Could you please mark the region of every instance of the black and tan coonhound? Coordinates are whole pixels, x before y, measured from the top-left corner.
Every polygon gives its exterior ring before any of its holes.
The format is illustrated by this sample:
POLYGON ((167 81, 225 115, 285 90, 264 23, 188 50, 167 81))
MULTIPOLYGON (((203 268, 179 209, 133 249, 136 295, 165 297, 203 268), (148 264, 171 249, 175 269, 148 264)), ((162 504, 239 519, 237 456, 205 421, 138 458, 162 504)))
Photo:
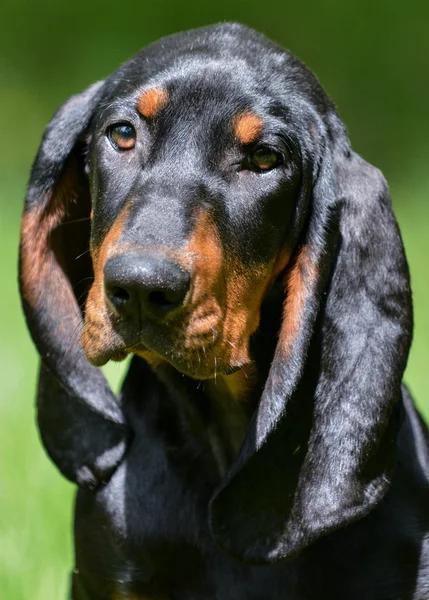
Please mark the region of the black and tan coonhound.
POLYGON ((297 59, 254 31, 238 24, 223 24, 174 35, 149 46, 107 78, 68 100, 48 124, 31 176, 22 227, 20 282, 27 322, 42 359, 38 389, 38 423, 47 452, 64 475, 78 484, 75 519, 75 564, 71 593, 74 600, 427 600, 429 596, 429 435, 401 382, 411 341, 412 315, 408 268, 383 175, 352 151, 343 123, 313 74, 297 59), (98 366, 134 355, 119 398, 114 396, 98 366))

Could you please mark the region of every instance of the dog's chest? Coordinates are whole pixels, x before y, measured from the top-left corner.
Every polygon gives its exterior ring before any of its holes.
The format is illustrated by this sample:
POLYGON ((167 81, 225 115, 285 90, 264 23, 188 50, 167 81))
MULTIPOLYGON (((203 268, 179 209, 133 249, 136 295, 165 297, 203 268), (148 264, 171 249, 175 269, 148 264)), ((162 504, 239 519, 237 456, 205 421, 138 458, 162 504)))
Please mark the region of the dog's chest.
MULTIPOLYGON (((280 591, 285 582, 285 572, 276 568, 255 568, 242 566, 219 551, 212 540, 208 525, 208 503, 212 492, 210 477, 195 487, 191 463, 187 473, 182 470, 179 474, 163 445, 152 440, 148 444, 135 441, 130 448, 126 462, 122 464, 107 486, 95 496, 82 492, 78 496, 76 516, 76 539, 77 569, 83 578, 88 570, 92 587, 104 593, 100 598, 139 600, 240 600, 271 600, 266 595, 267 589, 272 590, 273 598, 282 598, 280 591)), ((290 574, 288 588, 293 580, 292 569, 290 574)), ((287 600, 295 598, 288 595, 287 600)))
POLYGON ((273 566, 243 566, 219 550, 211 538, 208 525, 208 505, 213 489, 213 479, 217 466, 207 461, 205 473, 202 464, 196 464, 202 455, 193 456, 191 443, 188 456, 189 464, 183 464, 183 456, 175 456, 176 451, 155 436, 137 437, 131 445, 126 460, 119 468, 105 488, 95 495, 80 491, 77 502, 75 537, 77 578, 87 579, 90 597, 103 599, 160 600, 321 600, 315 591, 322 589, 326 573, 320 559, 315 567, 300 559, 273 566), (195 470, 199 473, 197 482, 195 470))
MULTIPOLYGON (((220 481, 228 462, 232 441, 240 436, 240 422, 237 417, 233 422, 230 437, 226 445, 216 426, 212 423, 202 441, 187 430, 192 424, 180 422, 184 415, 172 414, 168 429, 160 433, 159 413, 148 410, 142 419, 134 422, 136 434, 130 446, 126 459, 106 486, 95 495, 79 492, 76 510, 76 544, 77 568, 83 578, 86 571, 90 580, 96 581, 95 589, 103 590, 106 598, 120 598, 162 600, 223 599, 269 600, 266 595, 267 585, 271 589, 280 588, 284 576, 278 568, 260 568, 244 567, 218 550, 210 534, 208 523, 208 505, 213 492, 220 481)), ((273 598, 279 598, 278 592, 273 598)))
MULTIPOLYGON (((246 566, 237 562, 218 549, 211 536, 208 523, 208 508, 210 499, 222 476, 222 462, 216 454, 228 455, 215 427, 210 436, 205 436, 203 445, 189 430, 190 424, 181 422, 183 415, 172 413, 168 415, 169 426, 164 428, 166 415, 149 410, 134 422, 135 437, 130 446, 126 459, 106 486, 95 494, 80 491, 77 502, 75 531, 77 579, 87 580, 90 597, 107 599, 154 600, 320 600, 322 591, 329 587, 330 600, 342 598, 330 585, 338 580, 338 573, 328 573, 336 563, 329 553, 319 553, 316 561, 307 557, 272 566, 246 566)), ((353 560, 358 573, 356 556, 353 560)), ((349 591, 347 598, 354 600, 349 591)))

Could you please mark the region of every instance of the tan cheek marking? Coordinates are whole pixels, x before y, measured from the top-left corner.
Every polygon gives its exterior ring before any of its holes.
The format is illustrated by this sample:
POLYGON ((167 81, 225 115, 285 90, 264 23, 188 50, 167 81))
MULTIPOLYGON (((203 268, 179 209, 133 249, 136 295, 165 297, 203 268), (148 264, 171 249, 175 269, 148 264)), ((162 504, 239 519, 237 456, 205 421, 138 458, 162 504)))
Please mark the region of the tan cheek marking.
POLYGON ((129 211, 129 205, 125 205, 108 232, 107 233, 99 249, 91 246, 91 254, 93 259, 95 279, 99 280, 103 278, 103 270, 110 249, 113 244, 118 241, 123 231, 125 222, 129 211))
POLYGON ((218 315, 220 309, 219 305, 221 292, 220 282, 223 266, 223 251, 217 228, 208 212, 202 210, 197 218, 191 238, 185 248, 184 261, 193 272, 193 284, 191 294, 191 303, 194 311, 193 315, 194 319, 201 318, 212 311, 218 315))
MULTIPOLYGON (((290 250, 286 245, 280 252, 276 260, 270 264, 262 265, 251 272, 239 267, 234 275, 228 279, 228 299, 225 323, 225 336, 229 335, 239 350, 234 352, 234 359, 238 364, 250 360, 248 345, 251 336, 259 326, 261 305, 281 272, 285 269, 290 259, 290 250)), ((249 386, 244 378, 239 384, 245 390, 249 386)))
POLYGON ((162 108, 164 108, 168 101, 168 94, 164 89, 160 88, 154 88, 144 91, 138 100, 137 104, 137 108, 140 114, 146 118, 151 118, 155 116, 162 108))
POLYGON ((239 141, 243 144, 249 144, 255 142, 261 133, 263 126, 263 121, 259 116, 249 111, 235 117, 233 124, 234 132, 239 141))
POLYGON ((270 264, 251 271, 244 269, 241 264, 236 263, 226 277, 227 298, 223 328, 223 336, 227 343, 232 344, 231 348, 230 363, 234 366, 240 366, 250 362, 249 345, 250 336, 254 333, 259 325, 260 317, 260 308, 267 289, 270 271, 270 264))
POLYGON ((295 261, 288 272, 286 279, 286 289, 287 293, 284 311, 283 323, 280 334, 280 342, 284 351, 289 354, 292 350, 292 346, 298 335, 304 312, 305 304, 309 294, 317 275, 317 271, 312 259, 308 247, 304 245, 301 249, 295 261))
POLYGON ((202 261, 204 269, 207 274, 211 273, 213 279, 219 275, 219 269, 221 265, 223 253, 218 231, 208 211, 201 210, 197 218, 191 238, 187 246, 186 251, 194 254, 196 259, 202 261))
MULTIPOLYGON (((208 212, 201 212, 197 219, 193 234, 180 262, 193 271, 193 287, 190 302, 190 319, 186 334, 185 343, 186 347, 192 347, 194 343, 201 344, 200 334, 209 333, 212 328, 221 334, 223 360, 232 366, 241 366, 250 363, 249 344, 250 337, 259 326, 261 305, 264 297, 276 277, 284 267, 289 258, 289 252, 281 252, 277 261, 249 271, 248 267, 243 266, 239 259, 223 252, 217 228, 208 212)), ((233 384, 231 392, 234 396, 241 396, 248 387, 245 377, 238 375, 226 378, 233 384)))
MULTIPOLYGON (((241 366, 251 364, 249 349, 250 338, 260 324, 260 309, 264 298, 278 276, 290 260, 290 252, 288 248, 282 249, 276 260, 252 270, 242 264, 239 258, 225 253, 222 247, 218 230, 208 211, 201 211, 197 218, 193 233, 181 256, 177 257, 179 263, 193 272, 193 283, 189 305, 189 323, 186 331, 184 343, 186 348, 201 347, 202 341, 201 336, 209 334, 214 329, 219 335, 219 341, 222 345, 222 362, 231 366, 241 366)), ((242 368, 239 373, 225 377, 232 396, 237 398, 244 397, 252 383, 253 377, 247 377, 242 368)))
POLYGON ((121 343, 113 329, 110 322, 104 297, 104 266, 111 248, 120 237, 122 233, 129 209, 127 204, 122 210, 101 244, 100 248, 91 247, 91 253, 93 261, 94 273, 94 281, 88 294, 85 310, 85 327, 82 336, 82 344, 88 359, 95 364, 98 356, 108 350, 113 344, 117 345, 121 343))

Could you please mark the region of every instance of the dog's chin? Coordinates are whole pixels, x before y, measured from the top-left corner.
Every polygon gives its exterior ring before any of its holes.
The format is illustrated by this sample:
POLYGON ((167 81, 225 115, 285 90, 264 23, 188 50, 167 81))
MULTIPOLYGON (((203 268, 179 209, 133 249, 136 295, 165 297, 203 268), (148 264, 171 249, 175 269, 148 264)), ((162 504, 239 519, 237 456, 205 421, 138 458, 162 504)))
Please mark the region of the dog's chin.
POLYGON ((196 356, 192 354, 188 355, 185 351, 180 350, 166 354, 162 354, 153 351, 142 345, 138 345, 129 352, 144 359, 155 369, 163 365, 168 365, 176 370, 180 374, 196 380, 209 380, 221 375, 230 375, 241 369, 243 365, 231 365, 220 358, 212 356, 196 356))

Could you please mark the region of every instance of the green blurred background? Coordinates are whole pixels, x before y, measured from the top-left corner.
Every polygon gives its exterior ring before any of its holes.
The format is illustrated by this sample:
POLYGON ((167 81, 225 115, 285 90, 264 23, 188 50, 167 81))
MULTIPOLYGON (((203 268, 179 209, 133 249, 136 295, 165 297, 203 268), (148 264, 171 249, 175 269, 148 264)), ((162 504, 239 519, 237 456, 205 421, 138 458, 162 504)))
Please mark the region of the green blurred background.
MULTIPOLYGON (((429 394, 426 390, 429 379, 429 289, 427 262, 429 246, 428 108, 429 76, 429 2, 425 1, 327 0, 298 1, 226 0, 139 1, 77 0, 70 2, 55 0, 3 0, 1 11, 0 62, 0 112, 5 140, 0 146, 0 223, 2 244, 0 262, 3 285, 0 300, 0 572, 0 598, 7 600, 58 600, 66 597, 68 573, 72 563, 71 530, 73 486, 65 482, 46 458, 40 444, 34 422, 34 395, 37 358, 22 319, 16 284, 16 265, 20 214, 28 172, 44 128, 51 115, 68 96, 102 78, 146 44, 165 34, 223 20, 237 20, 256 28, 292 50, 314 70, 333 99, 347 125, 356 151, 383 170, 390 184, 395 209, 401 227, 411 268, 415 304, 416 330, 406 378, 424 415, 429 419, 429 394)), ((109 376, 116 386, 122 370, 119 366, 109 368, 109 376)))

